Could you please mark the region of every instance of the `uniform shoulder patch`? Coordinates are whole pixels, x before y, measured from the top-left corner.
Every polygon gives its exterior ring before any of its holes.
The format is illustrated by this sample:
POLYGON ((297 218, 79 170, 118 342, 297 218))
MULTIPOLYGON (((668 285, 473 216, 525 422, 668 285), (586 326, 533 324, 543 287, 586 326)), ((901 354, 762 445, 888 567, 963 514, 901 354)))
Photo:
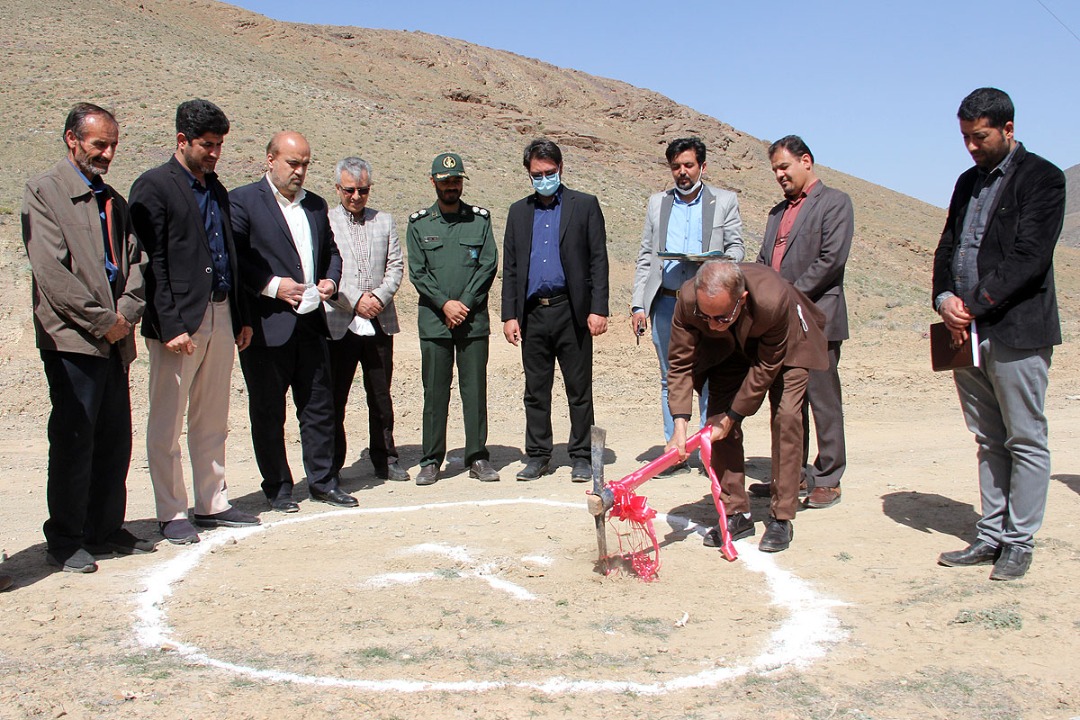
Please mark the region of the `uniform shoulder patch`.
POLYGON ((484 208, 477 206, 472 206, 472 211, 476 214, 482 217, 488 218, 490 214, 488 210, 484 208))
POLYGON ((409 221, 412 222, 417 220, 428 215, 428 209, 425 208, 413 213, 409 217, 409 221))

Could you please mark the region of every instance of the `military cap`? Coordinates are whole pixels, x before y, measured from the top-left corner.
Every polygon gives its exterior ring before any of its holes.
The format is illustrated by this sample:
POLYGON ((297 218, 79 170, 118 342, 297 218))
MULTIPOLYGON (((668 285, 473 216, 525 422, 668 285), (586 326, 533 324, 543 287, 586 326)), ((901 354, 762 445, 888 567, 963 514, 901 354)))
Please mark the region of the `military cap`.
POLYGON ((459 155, 454 153, 443 153, 436 156, 432 164, 431 176, 437 181, 447 179, 453 177, 461 177, 468 178, 465 174, 463 161, 459 155))

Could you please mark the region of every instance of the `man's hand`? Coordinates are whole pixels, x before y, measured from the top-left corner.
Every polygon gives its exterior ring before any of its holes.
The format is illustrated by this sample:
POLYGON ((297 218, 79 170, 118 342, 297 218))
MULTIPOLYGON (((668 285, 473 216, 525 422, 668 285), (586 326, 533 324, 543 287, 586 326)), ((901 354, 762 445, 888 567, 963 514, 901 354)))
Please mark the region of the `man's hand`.
POLYGON ((591 335, 594 337, 601 335, 606 332, 608 324, 608 320, 606 316, 595 314, 589 314, 587 318, 587 324, 591 335))
POLYGON ((357 302, 354 309, 355 314, 362 318, 370 320, 376 317, 382 311, 384 306, 379 299, 370 292, 365 292, 357 302))
POLYGON ((939 307, 939 313, 950 332, 953 346, 958 347, 967 340, 969 331, 970 323, 975 319, 959 297, 952 296, 945 299, 939 307))
POLYGON ((113 326, 105 333, 104 337, 109 344, 113 344, 130 334, 133 327, 122 314, 117 313, 116 320, 113 326))
POLYGON ((240 333, 236 336, 235 341, 239 352, 242 351, 250 345, 253 335, 253 328, 250 326, 242 326, 240 333))
POLYGON ((518 346, 522 338, 519 322, 515 319, 511 319, 506 321, 505 321, 503 330, 505 339, 513 345, 518 346))
POLYGON ((451 329, 458 326, 465 321, 470 311, 469 308, 457 300, 448 300, 442 307, 446 325, 451 329))
POLYGON ((712 426, 711 442, 716 442, 725 438, 732 433, 736 426, 735 422, 727 413, 723 413, 707 418, 706 424, 712 426))
POLYGON ((190 356, 194 353, 196 346, 189 336, 186 332, 166 342, 164 347, 169 351, 178 354, 183 353, 190 356))
POLYGON ((952 296, 945 299, 941 304, 938 312, 947 326, 952 330, 965 330, 975 318, 967 308, 959 297, 952 296))
POLYGON ((279 299, 284 301, 294 308, 298 307, 304 293, 306 286, 287 277, 281 277, 276 296, 279 299))
POLYGON ((689 455, 686 450, 687 430, 688 425, 687 420, 677 417, 674 421, 674 430, 671 438, 665 447, 665 451, 675 447, 678 450, 680 461, 685 461, 689 455))
POLYGON ((324 301, 328 301, 337 291, 336 285, 332 280, 324 279, 318 282, 316 286, 321 300, 324 301))
POLYGON ((630 318, 630 323, 635 336, 640 337, 646 333, 648 326, 648 320, 646 314, 643 312, 634 312, 630 318))

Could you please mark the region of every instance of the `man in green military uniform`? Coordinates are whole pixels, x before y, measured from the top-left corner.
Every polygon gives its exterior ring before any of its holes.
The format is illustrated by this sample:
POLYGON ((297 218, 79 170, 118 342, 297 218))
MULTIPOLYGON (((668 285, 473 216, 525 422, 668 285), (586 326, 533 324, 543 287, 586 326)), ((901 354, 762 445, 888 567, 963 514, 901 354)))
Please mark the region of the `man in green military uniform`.
POLYGON ((487 413, 486 372, 489 338, 488 293, 496 273, 497 253, 487 209, 461 203, 465 167, 459 155, 445 152, 433 160, 431 178, 438 202, 411 215, 406 239, 410 279, 420 295, 417 322, 420 341, 424 395, 423 428, 423 455, 416 481, 417 485, 435 484, 446 452, 446 429, 453 367, 456 356, 466 435, 465 458, 470 476, 485 481, 499 481, 499 475, 491 465, 487 448, 487 413))

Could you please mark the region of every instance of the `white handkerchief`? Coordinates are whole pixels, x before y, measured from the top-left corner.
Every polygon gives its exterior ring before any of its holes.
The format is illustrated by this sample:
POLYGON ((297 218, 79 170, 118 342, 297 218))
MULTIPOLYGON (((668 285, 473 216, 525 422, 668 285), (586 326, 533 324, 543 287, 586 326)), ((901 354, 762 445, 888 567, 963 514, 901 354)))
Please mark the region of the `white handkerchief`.
POLYGON ((354 316, 354 317, 348 328, 350 331, 360 336, 375 336, 375 331, 373 325, 370 320, 359 316, 354 316))
POLYGON ((306 287, 299 305, 296 309, 297 314, 307 314, 319 307, 322 301, 318 289, 314 284, 306 287))

